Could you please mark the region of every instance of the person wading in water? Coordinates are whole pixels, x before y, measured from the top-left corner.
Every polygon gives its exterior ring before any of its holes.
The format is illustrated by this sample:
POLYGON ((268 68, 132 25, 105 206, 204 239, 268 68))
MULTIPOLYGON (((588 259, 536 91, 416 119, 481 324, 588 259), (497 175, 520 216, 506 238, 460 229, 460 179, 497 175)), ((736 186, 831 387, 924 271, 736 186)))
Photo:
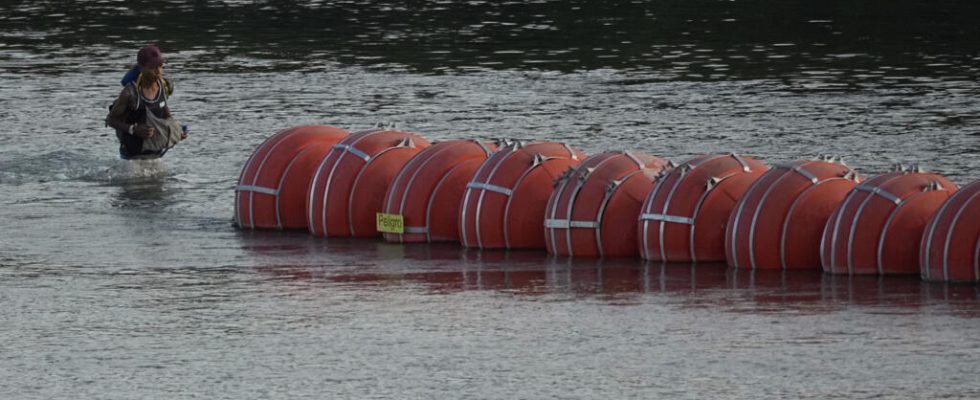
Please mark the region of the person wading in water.
POLYGON ((124 88, 114 102, 106 119, 106 125, 115 129, 120 145, 120 158, 125 159, 148 159, 161 157, 170 147, 187 137, 187 132, 173 121, 168 102, 169 97, 173 92, 173 85, 171 81, 163 77, 163 67, 165 60, 160 50, 155 46, 150 45, 139 50, 137 57, 138 75, 130 81, 124 80, 124 88))

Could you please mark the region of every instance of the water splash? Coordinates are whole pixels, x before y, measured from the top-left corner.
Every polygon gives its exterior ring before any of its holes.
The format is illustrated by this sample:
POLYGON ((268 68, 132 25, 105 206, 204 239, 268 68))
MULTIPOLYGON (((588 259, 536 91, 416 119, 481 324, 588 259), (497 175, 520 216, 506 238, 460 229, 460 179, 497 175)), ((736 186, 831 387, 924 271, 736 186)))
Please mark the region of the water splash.
POLYGON ((101 156, 97 157, 93 155, 71 150, 59 150, 40 154, 24 155, 8 160, 0 160, 0 184, 18 185, 31 182, 74 181, 114 184, 137 182, 145 180, 159 180, 173 175, 163 160, 131 160, 111 159, 101 156))

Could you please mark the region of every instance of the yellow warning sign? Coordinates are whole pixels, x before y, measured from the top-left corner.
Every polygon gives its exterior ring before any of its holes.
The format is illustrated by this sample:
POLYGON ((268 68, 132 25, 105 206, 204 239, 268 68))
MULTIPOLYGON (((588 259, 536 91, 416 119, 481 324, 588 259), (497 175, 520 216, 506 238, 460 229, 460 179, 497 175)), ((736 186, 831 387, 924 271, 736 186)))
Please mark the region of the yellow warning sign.
POLYGON ((404 234, 404 219, 402 215, 380 213, 376 213, 376 228, 379 232, 387 233, 404 234))

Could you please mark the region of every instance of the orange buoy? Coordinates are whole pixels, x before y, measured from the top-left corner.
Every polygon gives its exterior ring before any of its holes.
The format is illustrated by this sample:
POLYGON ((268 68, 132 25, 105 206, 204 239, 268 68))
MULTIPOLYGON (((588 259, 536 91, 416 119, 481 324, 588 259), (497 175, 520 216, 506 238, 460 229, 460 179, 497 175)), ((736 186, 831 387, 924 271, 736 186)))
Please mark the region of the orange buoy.
POLYGON ((665 172, 645 199, 639 219, 638 230, 639 249, 642 257, 649 260, 675 262, 725 261, 724 235, 726 222, 735 204, 756 178, 766 171, 767 167, 754 159, 733 154, 724 155, 714 154, 695 157, 675 168, 665 172))
POLYGON ((925 227, 920 249, 920 263, 922 279, 929 281, 970 282, 980 281, 980 211, 980 180, 957 190, 941 205, 925 227))
POLYGON ((413 133, 391 130, 369 130, 352 134, 334 146, 321 161, 310 184, 307 212, 309 231, 318 236, 341 237, 345 236, 364 237, 378 236, 376 214, 382 210, 384 197, 389 185, 401 167, 413 156, 429 145, 428 141, 413 133))
POLYGON ((919 257, 920 241, 927 221, 956 188, 955 184, 940 175, 906 170, 878 175, 863 182, 852 189, 827 220, 821 240, 821 262, 825 272, 837 274, 910 274, 919 272, 919 257))
POLYGON ((547 204, 544 221, 547 251, 551 254, 566 256, 595 257, 625 257, 638 255, 636 229, 622 229, 634 225, 646 195, 652 188, 657 174, 665 168, 669 168, 667 160, 638 151, 612 151, 590 156, 561 177, 547 204))
POLYGON ((437 143, 421 151, 404 165, 390 186, 385 197, 384 213, 399 215, 403 218, 404 234, 384 233, 385 240, 393 242, 417 242, 458 241, 459 207, 467 184, 479 166, 497 148, 496 144, 483 142, 476 140, 450 140, 437 143))
POLYGON ((820 239, 828 217, 851 189, 858 184, 857 175, 846 165, 828 160, 810 160, 775 166, 760 176, 741 197, 728 220, 725 232, 725 246, 728 265, 737 268, 764 269, 820 269, 820 239))
POLYGON ((235 191, 235 224, 241 228, 262 229, 307 229, 307 219, 305 215, 308 185, 320 159, 329 151, 330 147, 349 135, 347 131, 336 127, 321 125, 307 125, 282 130, 265 140, 252 154, 242 168, 235 191))
POLYGON ((581 152, 565 144, 553 142, 536 142, 529 144, 515 142, 499 150, 480 165, 466 188, 460 210, 459 227, 461 243, 466 247, 493 248, 544 248, 544 212, 555 181, 566 169, 578 163, 585 156, 581 152))

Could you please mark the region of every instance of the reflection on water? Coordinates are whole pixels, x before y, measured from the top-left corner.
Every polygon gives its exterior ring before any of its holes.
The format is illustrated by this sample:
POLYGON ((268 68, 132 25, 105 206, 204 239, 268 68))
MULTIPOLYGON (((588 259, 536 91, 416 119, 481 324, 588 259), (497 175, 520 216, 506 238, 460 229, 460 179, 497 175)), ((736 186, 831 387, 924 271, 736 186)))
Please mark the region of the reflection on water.
POLYGON ((679 306, 716 309, 748 313, 789 311, 809 313, 825 313, 851 306, 881 307, 882 311, 903 313, 938 305, 951 306, 955 315, 980 317, 980 289, 975 285, 922 283, 917 276, 846 276, 825 274, 820 271, 757 271, 732 269, 723 264, 663 264, 631 259, 577 259, 553 257, 539 251, 485 251, 462 248, 454 244, 391 244, 375 240, 336 238, 314 241, 305 246, 294 241, 291 233, 271 235, 266 233, 243 240, 247 249, 255 255, 282 259, 288 253, 291 259, 305 253, 312 262, 308 265, 266 265, 257 267, 258 271, 275 281, 306 282, 317 286, 390 287, 420 288, 433 295, 473 291, 497 291, 531 299, 542 296, 557 299, 577 299, 593 297, 620 304, 639 301, 642 296, 658 295, 667 296, 679 306), (316 264, 327 253, 335 262, 316 264), (336 258, 349 259, 338 263, 336 258))
POLYGON ((167 193, 164 189, 164 180, 157 178, 150 178, 141 181, 125 182, 120 185, 118 194, 114 203, 115 207, 130 208, 152 207, 164 200, 167 193))
POLYGON ((135 160, 131 161, 119 160, 107 175, 108 183, 112 186, 117 186, 119 190, 112 204, 116 207, 127 208, 158 208, 162 211, 168 197, 171 193, 165 189, 165 184, 170 175, 161 160, 135 160))

